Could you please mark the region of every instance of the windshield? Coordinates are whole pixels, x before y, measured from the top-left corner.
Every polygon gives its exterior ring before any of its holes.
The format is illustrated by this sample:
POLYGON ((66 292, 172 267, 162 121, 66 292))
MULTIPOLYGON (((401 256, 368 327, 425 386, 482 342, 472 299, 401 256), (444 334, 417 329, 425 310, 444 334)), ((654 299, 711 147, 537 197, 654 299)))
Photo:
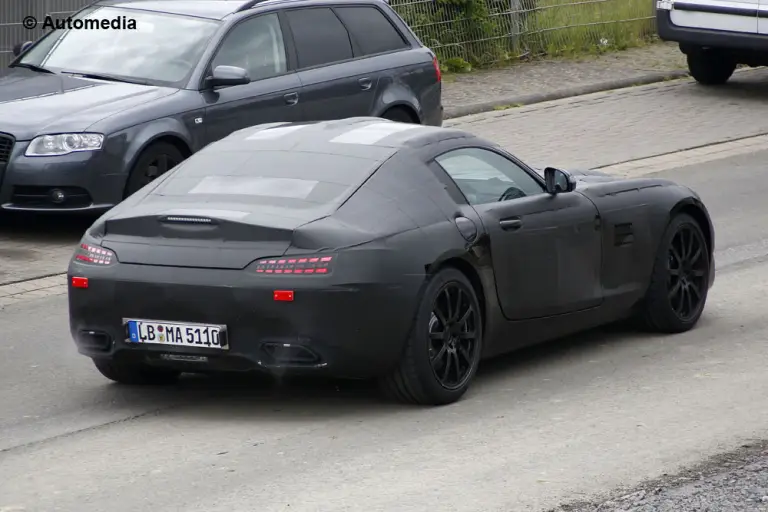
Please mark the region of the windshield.
POLYGON ((80 12, 74 19, 114 20, 118 19, 135 20, 135 29, 128 23, 124 24, 125 28, 89 28, 68 30, 64 29, 54 30, 24 56, 18 63, 38 66, 57 71, 69 71, 85 74, 99 74, 176 86, 186 80, 197 64, 210 38, 220 25, 215 21, 167 14, 107 7, 97 7, 80 12))

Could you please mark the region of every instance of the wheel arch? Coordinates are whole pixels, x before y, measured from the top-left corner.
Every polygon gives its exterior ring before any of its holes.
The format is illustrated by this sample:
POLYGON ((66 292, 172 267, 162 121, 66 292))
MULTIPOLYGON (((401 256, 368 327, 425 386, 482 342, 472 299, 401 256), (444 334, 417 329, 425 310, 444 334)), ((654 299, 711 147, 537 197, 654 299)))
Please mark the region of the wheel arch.
POLYGON ((434 275, 441 270, 447 268, 451 268, 459 271, 467 278, 472 286, 478 300, 480 307, 481 318, 483 330, 485 333, 487 324, 486 299, 483 285, 478 272, 472 264, 465 259, 460 257, 450 257, 433 266, 429 266, 427 271, 430 275, 434 275))
POLYGON ((132 170, 142 153, 152 146, 159 143, 167 143, 172 145, 178 149, 181 152, 185 159, 190 157, 193 153, 193 152, 188 142, 178 134, 164 132, 166 133, 160 133, 148 139, 140 146, 136 149, 131 158, 130 164, 128 167, 129 171, 132 170))
POLYGON ((421 124, 421 119, 415 107, 405 102, 400 102, 388 105, 381 113, 378 117, 385 118, 387 114, 396 111, 403 111, 410 117, 414 124, 421 124))
POLYGON ((701 202, 693 198, 688 198, 680 201, 670 210, 668 221, 671 221, 677 214, 685 214, 689 215, 695 219, 704 233, 709 253, 713 255, 714 249, 714 229, 709 216, 705 208, 701 202))
POLYGON ((124 134, 130 142, 126 150, 123 164, 126 171, 126 177, 132 170, 143 152, 152 145, 161 142, 166 142, 171 144, 181 151, 185 159, 194 154, 192 136, 181 122, 172 118, 166 118, 145 125, 137 126, 125 131, 124 134))
POLYGON ((126 167, 127 171, 125 184, 123 188, 123 197, 125 197, 128 189, 130 178, 138 161, 143 153, 154 145, 161 143, 166 143, 176 148, 182 154, 184 161, 193 154, 190 144, 181 136, 175 133, 170 132, 161 132, 149 138, 134 150, 126 167))
POLYGON ((158 143, 167 143, 177 148, 185 159, 189 158, 193 153, 187 142, 177 135, 173 134, 164 134, 151 139, 145 146, 145 148, 158 143))

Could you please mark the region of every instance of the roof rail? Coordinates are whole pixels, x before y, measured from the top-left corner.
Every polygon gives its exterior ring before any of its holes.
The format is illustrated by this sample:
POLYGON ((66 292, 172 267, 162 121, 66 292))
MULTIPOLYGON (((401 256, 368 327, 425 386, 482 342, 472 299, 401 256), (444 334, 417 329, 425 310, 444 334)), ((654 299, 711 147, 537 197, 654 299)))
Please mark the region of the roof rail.
POLYGON ((268 0, 249 0, 238 8, 235 12, 240 12, 248 10, 252 8, 258 4, 262 3, 268 0))

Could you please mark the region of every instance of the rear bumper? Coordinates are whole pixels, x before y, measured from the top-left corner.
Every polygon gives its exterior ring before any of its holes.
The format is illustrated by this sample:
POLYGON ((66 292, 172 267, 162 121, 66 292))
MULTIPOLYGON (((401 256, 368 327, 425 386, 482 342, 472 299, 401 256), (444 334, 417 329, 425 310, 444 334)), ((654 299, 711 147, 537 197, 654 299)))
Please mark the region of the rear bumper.
POLYGON ((671 19, 671 10, 658 9, 657 14, 657 29, 659 37, 665 41, 679 42, 684 52, 686 47, 702 47, 760 52, 764 51, 768 52, 768 36, 755 33, 732 32, 679 26, 674 24, 671 19))
POLYGON ((88 289, 69 287, 70 330, 79 352, 93 358, 129 359, 189 371, 263 371, 281 375, 292 373, 310 373, 352 378, 374 377, 388 372, 398 361, 415 313, 423 276, 406 277, 395 283, 364 282, 339 284, 330 276, 290 278, 255 276, 244 271, 157 267, 121 264, 105 268, 90 268, 73 263, 69 274, 89 277, 88 289), (125 318, 226 325, 229 350, 129 343, 123 322, 125 318), (294 290, 294 302, 276 302, 273 297, 274 290, 294 290), (169 355, 203 356, 205 360, 190 362, 168 360, 169 355))

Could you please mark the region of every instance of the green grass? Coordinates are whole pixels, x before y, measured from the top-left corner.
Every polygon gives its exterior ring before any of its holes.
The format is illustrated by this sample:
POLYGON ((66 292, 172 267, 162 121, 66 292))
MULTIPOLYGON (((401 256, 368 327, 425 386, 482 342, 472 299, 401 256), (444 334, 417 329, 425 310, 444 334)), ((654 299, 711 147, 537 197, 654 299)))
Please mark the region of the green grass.
POLYGON ((528 32, 525 42, 532 53, 550 56, 577 55, 587 53, 603 53, 609 51, 622 50, 644 44, 654 34, 653 5, 652 0, 538 0, 537 10, 530 20, 528 26, 528 32))
POLYGON ((525 58, 548 56, 553 57, 592 55, 642 45, 654 35, 653 0, 524 0, 533 10, 528 11, 524 19, 525 29, 517 38, 511 36, 513 21, 508 0, 441 0, 433 1, 393 0, 392 4, 419 36, 422 42, 436 51, 447 72, 466 72, 474 68, 492 67, 525 58), (407 4, 398 7, 400 1, 407 4))

